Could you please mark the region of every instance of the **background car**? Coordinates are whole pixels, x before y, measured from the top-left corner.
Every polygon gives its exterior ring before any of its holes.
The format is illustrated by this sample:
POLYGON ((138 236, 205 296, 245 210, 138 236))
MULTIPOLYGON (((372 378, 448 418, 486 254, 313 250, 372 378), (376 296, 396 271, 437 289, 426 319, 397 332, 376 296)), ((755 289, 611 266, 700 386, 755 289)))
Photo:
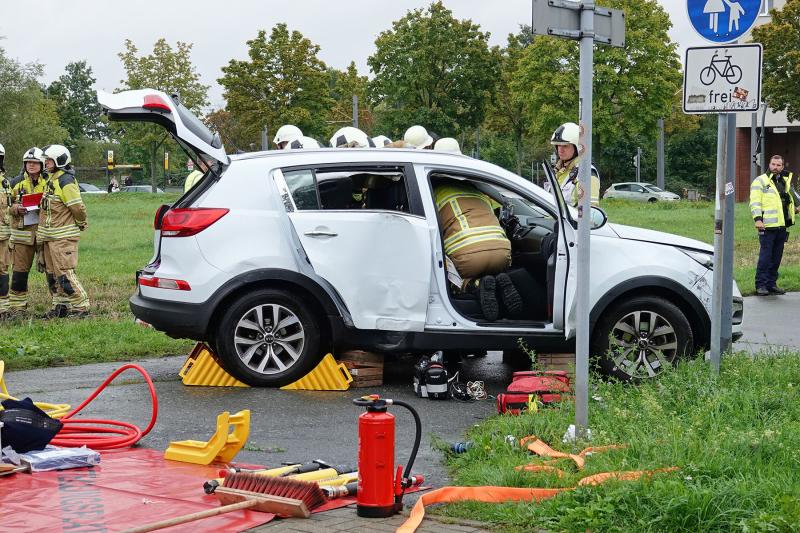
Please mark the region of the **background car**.
POLYGON ((626 183, 620 183, 611 185, 605 192, 603 196, 604 199, 619 199, 635 201, 657 202, 658 201, 676 201, 680 200, 680 196, 676 194, 663 190, 656 186, 646 183, 628 182, 626 183))
MULTIPOLYGON (((120 192, 125 192, 148 193, 152 193, 152 187, 149 185, 132 185, 130 186, 125 186, 120 189, 120 192)), ((155 193, 160 194, 165 192, 161 188, 157 188, 155 193)))
POLYGON ((96 186, 92 184, 86 183, 79 183, 79 189, 82 194, 107 194, 107 191, 96 186))

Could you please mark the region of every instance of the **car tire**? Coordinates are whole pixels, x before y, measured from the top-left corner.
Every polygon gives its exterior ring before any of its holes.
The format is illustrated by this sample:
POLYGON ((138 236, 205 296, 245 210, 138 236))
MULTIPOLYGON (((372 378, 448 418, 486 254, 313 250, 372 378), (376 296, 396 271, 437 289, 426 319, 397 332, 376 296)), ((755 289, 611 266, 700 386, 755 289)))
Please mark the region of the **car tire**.
POLYGON ((658 201, 657 198, 652 197, 648 199, 648 203, 656 203, 658 201))
POLYGON ((262 289, 247 293, 227 307, 220 321, 215 335, 216 355, 218 361, 228 373, 244 383, 256 387, 279 387, 292 383, 307 374, 323 357, 319 352, 320 342, 320 329, 318 318, 304 301, 285 291, 272 289, 262 289))
POLYGON ((601 371, 606 375, 622 381, 637 383, 658 377, 681 358, 693 354, 694 342, 690 324, 683 312, 670 301, 654 296, 642 296, 623 301, 604 312, 593 330, 591 353, 595 355, 601 371))

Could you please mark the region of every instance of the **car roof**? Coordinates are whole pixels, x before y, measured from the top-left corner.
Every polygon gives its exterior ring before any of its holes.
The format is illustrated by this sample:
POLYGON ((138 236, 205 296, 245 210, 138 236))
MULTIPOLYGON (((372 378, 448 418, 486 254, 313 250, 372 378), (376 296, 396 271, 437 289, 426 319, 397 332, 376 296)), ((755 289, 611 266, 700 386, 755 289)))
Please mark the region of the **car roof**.
POLYGON ((653 186, 655 185, 649 183, 643 182, 623 182, 619 183, 614 183, 613 186, 622 185, 636 185, 649 186, 653 186))

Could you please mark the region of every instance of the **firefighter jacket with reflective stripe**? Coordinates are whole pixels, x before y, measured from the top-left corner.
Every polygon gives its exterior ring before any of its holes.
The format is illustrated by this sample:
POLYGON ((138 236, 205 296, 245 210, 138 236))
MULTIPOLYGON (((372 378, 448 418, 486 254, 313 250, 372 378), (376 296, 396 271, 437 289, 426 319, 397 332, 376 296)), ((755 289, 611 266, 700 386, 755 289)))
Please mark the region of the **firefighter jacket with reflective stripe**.
POLYGON ((77 182, 72 171, 57 170, 48 180, 47 190, 42 200, 41 206, 40 221, 36 239, 40 242, 79 237, 81 228, 86 226, 87 218, 85 206, 81 198, 77 182))
MULTIPOLYGON (((28 194, 44 193, 46 186, 46 178, 41 174, 35 184, 26 171, 10 180, 12 195, 12 205, 17 204, 22 204, 22 196, 28 194)), ((24 216, 11 215, 11 243, 34 245, 37 228, 37 224, 24 225, 24 216)))
POLYGON ((436 187, 434 194, 444 241, 445 254, 449 256, 491 250, 505 250, 510 252, 510 242, 493 211, 501 205, 468 184, 444 185, 436 187))
POLYGON ((791 226, 794 222, 795 216, 795 205, 791 187, 793 173, 789 173, 784 178, 785 190, 779 191, 772 174, 763 174, 757 177, 751 184, 750 197, 750 210, 754 220, 761 218, 766 228, 791 226), (783 192, 788 202, 788 208, 786 212, 791 220, 785 220, 783 203, 781 197, 781 192, 783 192))
POLYGON ((0 171, 0 241, 4 241, 9 239, 11 234, 11 219, 10 208, 13 197, 10 182, 6 178, 5 174, 0 171))
POLYGON ((197 170, 193 170, 187 177, 185 181, 184 188, 184 192, 188 192, 200 179, 203 175, 203 173, 197 170))
MULTIPOLYGON (((566 163, 559 161, 556 165, 556 176, 565 202, 576 208, 579 202, 578 189, 578 176, 580 157, 577 157, 566 163)), ((590 201, 591 205, 599 206, 600 198, 600 182, 596 168, 592 164, 591 171, 591 194, 590 201)))

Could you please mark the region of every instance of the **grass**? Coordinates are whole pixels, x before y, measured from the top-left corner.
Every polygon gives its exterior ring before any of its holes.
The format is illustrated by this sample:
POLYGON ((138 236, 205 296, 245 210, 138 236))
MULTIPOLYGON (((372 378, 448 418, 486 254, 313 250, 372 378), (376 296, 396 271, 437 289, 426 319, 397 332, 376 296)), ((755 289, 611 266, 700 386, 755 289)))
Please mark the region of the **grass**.
POLYGON ((35 367, 132 359, 136 357, 187 353, 191 346, 191 341, 172 339, 161 333, 136 325, 128 306, 128 299, 135 289, 134 272, 146 264, 153 254, 153 217, 158 206, 175 200, 178 195, 126 194, 84 195, 89 217, 89 227, 81 236, 77 274, 90 296, 93 317, 81 320, 44 321, 34 317, 46 312, 51 305, 44 275, 32 270, 29 282, 32 308, 29 318, 0 324, 0 358, 5 360, 7 368, 16 370, 35 367))
MULTIPOLYGON (((608 213, 611 222, 652 229, 676 234, 713 244, 714 234, 714 204, 707 202, 659 202, 655 204, 604 200, 601 207, 608 213)), ((734 239, 734 277, 743 295, 750 295, 755 293, 754 278, 759 249, 758 235, 754 227, 747 203, 739 203, 735 206, 734 239)), ((792 235, 786 245, 780 271, 779 285, 789 291, 800 291, 800 242, 796 235, 792 235)), ((790 234, 796 233, 790 229, 790 234)))
POLYGON ((742 355, 725 358, 720 377, 712 376, 703 358, 681 365, 655 382, 637 387, 600 381, 591 382, 590 423, 593 433, 592 443, 562 444, 561 437, 575 418, 571 401, 532 415, 490 417, 467 434, 476 445, 463 454, 446 456, 455 485, 488 485, 546 487, 572 487, 584 476, 607 471, 654 469, 676 466, 681 470, 639 481, 615 482, 570 491, 539 503, 498 504, 458 503, 436 509, 439 514, 488 522, 501 531, 793 531, 800 522, 800 478, 796 475, 800 459, 800 353, 784 353, 773 357, 752 358, 742 355), (559 461, 558 466, 569 472, 561 480, 549 474, 516 472, 515 466, 537 461, 530 453, 505 442, 505 436, 537 435, 557 450, 576 452, 589 445, 628 444, 627 448, 588 456, 585 469, 579 473, 570 461, 559 461))

